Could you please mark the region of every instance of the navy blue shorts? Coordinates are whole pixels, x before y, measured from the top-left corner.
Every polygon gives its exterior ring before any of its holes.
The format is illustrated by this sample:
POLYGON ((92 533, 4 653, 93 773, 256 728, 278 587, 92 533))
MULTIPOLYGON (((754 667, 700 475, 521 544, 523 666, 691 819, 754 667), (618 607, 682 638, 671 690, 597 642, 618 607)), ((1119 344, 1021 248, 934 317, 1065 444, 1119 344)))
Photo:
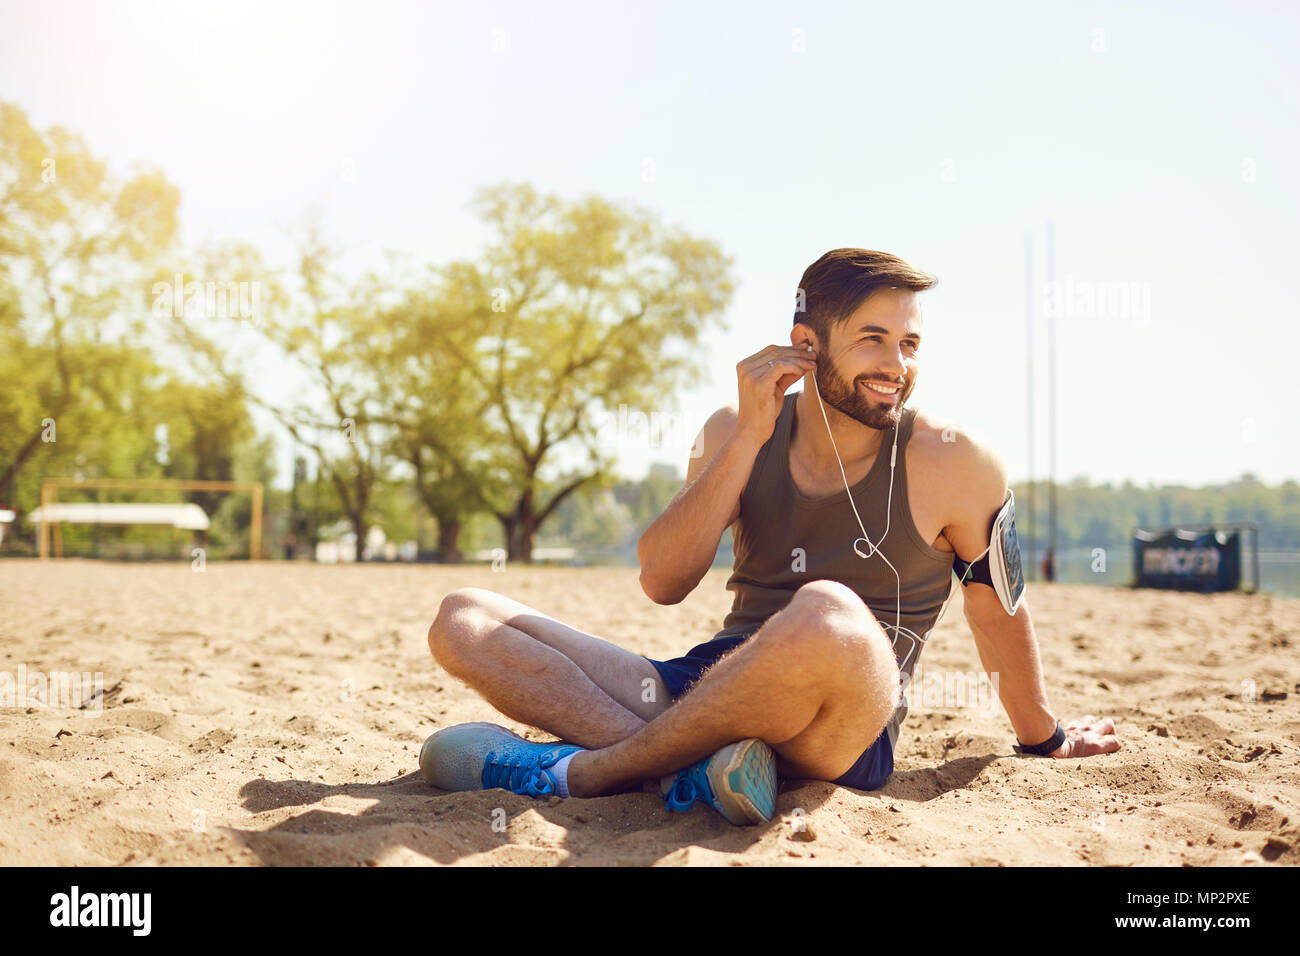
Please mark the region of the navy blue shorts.
MULTIPOLYGON (((675 701, 710 667, 724 654, 747 640, 747 636, 714 639, 694 647, 681 657, 666 661, 647 658, 654 666, 675 701)), ((887 731, 882 731, 879 737, 859 758, 850 770, 832 782, 837 785, 860 790, 876 790, 885 784, 894 769, 892 746, 887 731)))

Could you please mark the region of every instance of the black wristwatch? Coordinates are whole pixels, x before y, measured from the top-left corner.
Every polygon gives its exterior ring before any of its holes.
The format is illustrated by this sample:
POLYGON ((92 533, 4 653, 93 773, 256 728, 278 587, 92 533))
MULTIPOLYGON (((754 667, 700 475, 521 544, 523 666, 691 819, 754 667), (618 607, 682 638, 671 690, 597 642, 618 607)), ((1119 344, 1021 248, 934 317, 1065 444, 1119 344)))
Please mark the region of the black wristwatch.
POLYGON ((1046 741, 1040 744, 1031 746, 1025 745, 1019 743, 1013 747, 1016 753, 1024 755, 1048 756, 1059 749, 1066 739, 1066 735, 1058 719, 1054 734, 1046 741))

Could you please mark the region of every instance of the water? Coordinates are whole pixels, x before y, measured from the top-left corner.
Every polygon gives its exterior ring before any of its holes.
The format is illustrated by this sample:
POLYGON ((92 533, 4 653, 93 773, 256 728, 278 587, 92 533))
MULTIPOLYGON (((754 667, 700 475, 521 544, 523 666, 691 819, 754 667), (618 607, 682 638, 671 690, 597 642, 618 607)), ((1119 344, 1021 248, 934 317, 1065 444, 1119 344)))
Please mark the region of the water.
MULTIPOLYGON (((1117 587, 1129 587, 1134 579, 1132 545, 1121 548, 1105 549, 1104 570, 1099 570, 1102 562, 1092 549, 1080 549, 1062 552, 1057 561, 1057 580, 1065 583, 1090 584, 1117 587)), ((1281 596, 1300 597, 1300 551, 1272 551, 1260 550, 1259 557, 1260 590, 1281 596)), ((1247 550, 1242 557, 1243 586, 1251 588, 1253 569, 1250 555, 1247 550)), ((1042 580, 1036 567, 1033 580, 1042 580)))

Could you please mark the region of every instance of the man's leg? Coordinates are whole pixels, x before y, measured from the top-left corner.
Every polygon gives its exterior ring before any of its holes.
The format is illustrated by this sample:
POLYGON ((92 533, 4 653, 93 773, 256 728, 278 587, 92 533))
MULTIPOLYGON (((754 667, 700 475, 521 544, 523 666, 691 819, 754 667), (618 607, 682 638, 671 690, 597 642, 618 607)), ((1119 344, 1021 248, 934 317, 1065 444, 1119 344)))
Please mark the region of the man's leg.
POLYGON ((900 699, 899 672, 893 651, 879 624, 856 594, 839 582, 818 581, 802 586, 786 608, 771 617, 753 637, 716 663, 680 701, 625 739, 598 750, 576 753, 568 767, 568 789, 573 796, 597 796, 686 767, 734 741, 759 737, 776 751, 785 775, 831 781, 848 771, 891 719, 900 699))
POLYGON ((634 733, 673 703, 653 664, 641 656, 562 623, 523 604, 487 589, 465 588, 447 594, 427 635, 431 652, 442 667, 475 690, 504 715, 585 747, 605 747, 634 733))

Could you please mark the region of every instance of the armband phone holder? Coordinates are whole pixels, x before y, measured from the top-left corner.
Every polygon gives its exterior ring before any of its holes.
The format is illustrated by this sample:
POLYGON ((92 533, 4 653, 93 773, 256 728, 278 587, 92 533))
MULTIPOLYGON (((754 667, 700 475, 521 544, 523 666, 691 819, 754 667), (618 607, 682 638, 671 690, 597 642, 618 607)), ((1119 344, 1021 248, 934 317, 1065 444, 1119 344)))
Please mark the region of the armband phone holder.
POLYGON ((962 585, 966 586, 973 581, 985 584, 993 588, 1007 614, 1014 616, 1023 597, 1025 586, 1018 539, 1014 521, 1014 495, 1009 489, 1004 504, 993 519, 988 549, 976 561, 968 563, 956 557, 954 561, 954 568, 962 585))

